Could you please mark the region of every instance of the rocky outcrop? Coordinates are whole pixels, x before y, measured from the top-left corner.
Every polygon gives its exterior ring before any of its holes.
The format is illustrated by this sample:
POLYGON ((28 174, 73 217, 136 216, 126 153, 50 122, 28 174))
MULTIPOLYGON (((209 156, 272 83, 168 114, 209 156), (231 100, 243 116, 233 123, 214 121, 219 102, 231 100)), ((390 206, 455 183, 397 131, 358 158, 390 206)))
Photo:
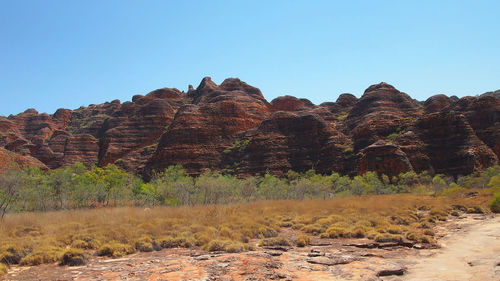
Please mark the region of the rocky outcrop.
POLYGON ((414 172, 420 173, 424 171, 431 171, 433 170, 429 156, 427 155, 426 146, 425 144, 415 132, 416 128, 410 127, 408 131, 401 133, 394 138, 393 141, 406 155, 411 164, 414 172))
POLYGON ((383 140, 379 140, 373 144, 361 150, 359 154, 359 166, 358 171, 362 174, 368 171, 374 171, 380 174, 384 174, 391 177, 399 175, 401 173, 412 171, 413 168, 407 156, 397 145, 383 140))
POLYGON ((219 86, 206 76, 195 90, 191 85, 186 93, 173 88, 162 88, 143 95, 134 95, 131 100, 122 103, 118 100, 82 107, 75 110, 59 109, 52 115, 29 109, 15 116, 0 117, 0 145, 9 155, 24 163, 41 164, 51 169, 82 161, 86 166, 115 164, 128 171, 143 174, 146 178, 170 165, 181 164, 191 175, 197 175, 208 169, 212 169, 243 176, 268 173, 283 175, 289 170, 301 172, 313 169, 321 173, 337 172, 343 174, 354 175, 371 171, 392 176, 409 171, 464 175, 493 164, 500 155, 500 101, 494 92, 474 97, 459 98, 435 95, 423 102, 418 102, 389 84, 383 83, 369 86, 360 99, 351 94, 341 94, 336 101, 315 105, 308 100, 287 96, 279 97, 268 103, 259 90, 236 78, 225 79, 219 86))
MULTIPOLYGON (((104 165, 114 162, 132 152, 155 143, 161 135, 165 132, 172 121, 176 110, 169 102, 169 97, 160 95, 149 95, 134 102, 127 102, 122 105, 120 109, 113 113, 113 115, 107 119, 103 125, 102 130, 99 164, 104 165)), ((180 98, 181 93, 179 91, 176 98, 180 98)))
POLYGON ((420 119, 415 126, 418 130, 419 137, 424 143, 425 151, 430 159, 431 165, 434 173, 439 173, 451 175, 466 175, 494 164, 498 159, 491 149, 479 139, 463 114, 458 113, 454 111, 443 112, 430 114, 420 119))
POLYGON ((35 166, 40 168, 44 170, 49 169, 44 164, 37 159, 33 157, 29 156, 24 156, 17 153, 12 152, 2 148, 0 148, 0 172, 1 172, 7 169, 14 169, 23 168, 29 166, 35 166))
POLYGON ((179 109, 174 120, 165 133, 161 136, 157 150, 147 165, 145 173, 147 174, 154 170, 159 170, 174 164, 182 164, 190 174, 198 174, 206 169, 218 169, 221 164, 223 151, 231 147, 234 142, 237 133, 257 127, 270 112, 270 106, 257 88, 252 87, 238 79, 226 79, 219 87, 207 77, 203 79, 197 89, 188 93, 188 97, 192 99, 193 104, 185 105, 179 109))
POLYGON ((454 105, 454 110, 463 114, 472 128, 474 129, 475 133, 479 138, 494 151, 498 158, 500 155, 500 99, 486 95, 487 96, 475 97, 465 97, 457 101, 454 105))
POLYGON ((348 114, 346 121, 346 133, 351 133, 354 144, 355 151, 358 151, 379 140, 383 140, 390 135, 402 131, 414 122, 422 114, 421 109, 419 104, 406 94, 399 91, 392 86, 386 83, 379 84, 370 86, 348 114))
POLYGON ((66 130, 72 134, 88 134, 92 135, 97 138, 104 123, 111 115, 121 107, 121 102, 118 100, 114 100, 114 101, 96 105, 90 105, 87 107, 81 107, 71 112, 71 119, 69 124, 66 130))
POLYGON ((487 96, 491 96, 496 98, 500 98, 500 90, 496 90, 496 91, 487 92, 481 95, 482 97, 487 96))
POLYGON ((278 97, 271 101, 271 110, 274 111, 297 111, 302 109, 306 109, 313 108, 316 106, 313 103, 306 99, 299 99, 295 97, 286 95, 288 96, 286 96, 278 97))
POLYGON ((244 148, 235 147, 236 152, 230 151, 225 152, 230 159, 232 153, 237 153, 233 163, 229 165, 237 174, 248 175, 271 173, 278 175, 283 175, 289 170, 304 172, 310 169, 314 169, 326 173, 335 170, 342 170, 346 138, 342 133, 333 131, 323 119, 317 115, 309 113, 275 112, 256 129, 249 131, 244 137, 244 148), (242 149, 242 153, 237 152, 242 149))
POLYGON ((345 94, 341 94, 337 99, 336 102, 325 102, 319 105, 321 107, 325 107, 329 109, 332 113, 338 113, 338 116, 343 116, 340 118, 344 119, 357 102, 358 100, 354 95, 346 93, 343 93, 345 94))
POLYGON ((452 104, 452 100, 448 97, 445 95, 439 94, 441 95, 435 95, 427 99, 424 103, 425 113, 432 113, 439 112, 445 109, 451 105, 452 104))

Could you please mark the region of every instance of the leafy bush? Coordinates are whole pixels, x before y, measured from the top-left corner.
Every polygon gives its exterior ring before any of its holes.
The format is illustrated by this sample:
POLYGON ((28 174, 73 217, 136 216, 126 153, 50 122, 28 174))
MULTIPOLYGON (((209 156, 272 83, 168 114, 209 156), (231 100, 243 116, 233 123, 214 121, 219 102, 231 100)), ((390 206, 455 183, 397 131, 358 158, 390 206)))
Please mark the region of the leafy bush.
MULTIPOLYGON (((466 194, 470 188, 489 188, 495 193, 500 191, 500 166, 491 167, 482 172, 460 177, 456 181, 444 175, 430 175, 427 171, 420 174, 407 172, 391 178, 371 172, 352 178, 335 173, 328 175, 317 174, 313 169, 302 173, 290 171, 283 178, 267 173, 263 176, 248 177, 244 179, 214 171, 208 171, 197 177, 190 177, 180 165, 170 166, 162 172, 153 174, 150 183, 144 183, 141 179, 122 170, 115 165, 109 165, 104 168, 96 167, 89 169, 81 163, 46 171, 32 166, 23 170, 8 171, 0 175, 0 216, 20 211, 43 211, 110 206, 199 205, 242 202, 265 200, 330 198, 354 195, 388 194, 395 193, 410 193, 443 195, 450 198, 459 198, 466 194)), ((244 149, 250 140, 237 141, 228 149, 244 149)), ((79 240, 78 248, 95 248, 97 245, 86 245, 79 240)), ((43 234, 40 229, 34 229, 28 234, 34 236, 43 234)), ((300 228, 288 221, 284 221, 279 225, 300 228)))
POLYGON ((467 190, 466 188, 460 186, 455 184, 449 188, 444 190, 441 195, 443 196, 455 198, 462 197, 467 190))
POLYGON ((401 133, 395 132, 390 134, 385 138, 388 140, 393 141, 401 135, 401 133))
POLYGON ((500 213, 500 193, 495 193, 494 199, 490 204, 490 208, 492 212, 496 213, 500 213))

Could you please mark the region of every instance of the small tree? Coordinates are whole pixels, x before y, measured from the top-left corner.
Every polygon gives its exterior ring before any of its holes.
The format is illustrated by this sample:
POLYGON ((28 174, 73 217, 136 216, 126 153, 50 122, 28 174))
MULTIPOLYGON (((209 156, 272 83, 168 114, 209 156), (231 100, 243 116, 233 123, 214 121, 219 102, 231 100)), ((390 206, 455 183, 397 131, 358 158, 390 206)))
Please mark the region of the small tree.
POLYGON ((447 186, 447 185, 444 179, 443 180, 443 175, 437 174, 439 175, 434 176, 434 177, 432 180, 432 184, 434 188, 435 195, 436 195, 444 190, 447 186))
POLYGON ((9 209, 19 198, 20 193, 19 192, 19 188, 22 182, 22 178, 20 175, 19 171, 10 170, 0 175, 0 219, 3 219, 6 213, 9 209))

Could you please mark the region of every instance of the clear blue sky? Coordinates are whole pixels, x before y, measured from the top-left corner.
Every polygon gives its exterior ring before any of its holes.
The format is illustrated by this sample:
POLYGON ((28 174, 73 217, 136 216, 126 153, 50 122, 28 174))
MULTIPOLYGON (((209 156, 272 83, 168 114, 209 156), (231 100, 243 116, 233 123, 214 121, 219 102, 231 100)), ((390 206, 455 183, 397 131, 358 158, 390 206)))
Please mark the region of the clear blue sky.
POLYGON ((229 77, 237 77, 261 89, 267 100, 286 94, 307 98, 318 104, 324 101, 335 101, 339 94, 349 92, 359 97, 369 85, 385 81, 421 100, 438 93, 461 96, 478 94, 500 88, 500 1, 255 1, 165 1, 140 1, 108 0, 102 1, 0 0, 0 115, 16 114, 30 107, 49 114, 61 107, 73 109, 85 105, 118 99, 122 101, 130 100, 133 94, 144 94, 160 87, 175 87, 185 91, 190 83, 196 87, 204 76, 211 76, 217 84, 229 77))

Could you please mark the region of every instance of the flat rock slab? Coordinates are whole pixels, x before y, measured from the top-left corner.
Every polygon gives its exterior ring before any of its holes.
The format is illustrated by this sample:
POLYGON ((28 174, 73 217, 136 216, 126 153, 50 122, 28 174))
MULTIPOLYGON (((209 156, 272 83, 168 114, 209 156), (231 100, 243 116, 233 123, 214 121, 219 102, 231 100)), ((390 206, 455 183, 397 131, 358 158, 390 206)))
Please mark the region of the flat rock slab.
POLYGON ((402 266, 396 266, 396 267, 384 269, 377 271, 376 276, 380 277, 385 276, 391 276, 396 275, 400 276, 404 274, 406 270, 406 268, 402 266))
POLYGON ((332 266, 342 264, 348 264, 356 260, 360 260, 357 258, 349 256, 341 256, 339 257, 316 257, 307 259, 307 262, 313 264, 317 264, 321 265, 332 266))

